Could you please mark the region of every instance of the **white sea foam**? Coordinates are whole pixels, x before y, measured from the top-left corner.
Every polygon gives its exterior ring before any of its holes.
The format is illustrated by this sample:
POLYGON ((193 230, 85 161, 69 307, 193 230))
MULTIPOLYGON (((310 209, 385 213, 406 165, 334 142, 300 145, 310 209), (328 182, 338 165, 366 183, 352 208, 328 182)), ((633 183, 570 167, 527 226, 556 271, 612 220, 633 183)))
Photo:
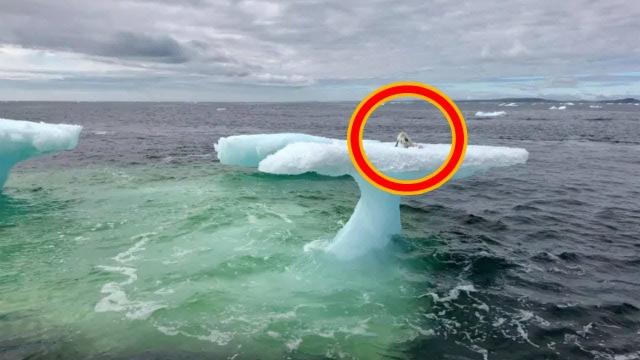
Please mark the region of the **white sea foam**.
MULTIPOLYGON (((118 274, 125 277, 124 281, 116 282, 108 282, 102 286, 101 292, 104 296, 95 304, 94 311, 99 312, 120 312, 125 313, 126 318, 139 320, 147 318, 156 311, 167 306, 155 301, 142 301, 129 299, 125 291, 126 287, 134 283, 138 278, 137 269, 130 266, 111 266, 101 265, 96 268, 106 272, 118 274)), ((145 250, 145 246, 149 240, 149 236, 156 233, 147 233, 135 236, 131 240, 138 240, 135 244, 126 250, 116 255, 113 259, 120 264, 125 264, 137 259, 136 254, 145 250)))
POLYGON ((303 247, 303 251, 305 252, 322 251, 326 250, 328 246, 331 243, 327 240, 323 239, 319 239, 306 243, 303 247))
POLYGON ((209 342, 214 343, 220 346, 224 346, 228 344, 234 337, 235 333, 231 332, 220 331, 216 329, 207 329, 208 333, 205 335, 193 334, 186 331, 179 330, 179 329, 173 326, 162 325, 154 324, 155 328, 162 333, 168 336, 174 336, 181 335, 185 337, 194 338, 200 340, 209 342))
POLYGON ((635 360, 640 359, 640 351, 638 351, 634 352, 625 354, 620 354, 614 355, 613 359, 616 360, 635 360))
POLYGON ((471 283, 467 285, 459 285, 450 290, 447 296, 441 297, 435 292, 430 292, 426 294, 421 295, 421 297, 427 296, 431 296, 435 302, 448 302, 452 301, 457 300, 461 293, 462 292, 468 293, 477 291, 471 283))
POLYGON ((290 352, 291 351, 297 350, 302 343, 303 340, 299 338, 295 338, 297 339, 293 339, 287 342, 286 341, 286 346, 290 352))
MULTIPOLYGON (((551 327, 551 323, 530 310, 505 308, 498 306, 489 307, 481 300, 486 294, 471 285, 459 285, 445 292, 429 292, 420 296, 434 298, 432 312, 422 315, 436 325, 435 331, 438 335, 446 337, 450 336, 464 338, 459 344, 471 348, 480 345, 486 341, 486 332, 479 333, 466 323, 462 323, 452 319, 465 318, 472 315, 476 317, 477 323, 490 325, 505 338, 517 341, 524 341, 535 347, 541 346, 530 339, 527 329, 533 324, 539 327, 551 327)), ((483 353, 480 346, 474 350, 483 353)), ((583 330, 588 331, 589 326, 585 326, 583 330)))
POLYGON ((420 335, 430 337, 435 335, 435 331, 431 329, 424 329, 421 327, 412 323, 407 321, 407 325, 416 331, 418 335, 420 335))
POLYGON ((132 284, 137 278, 136 269, 128 267, 99 266, 98 268, 105 271, 124 275, 128 278, 121 282, 110 282, 103 285, 100 292, 105 296, 97 302, 94 308, 95 312, 124 312, 126 317, 132 319, 146 319, 154 312, 159 309, 166 307, 159 303, 152 301, 136 301, 130 300, 124 290, 124 286, 132 284))
POLYGON ((133 239, 142 239, 137 242, 130 248, 125 251, 118 254, 112 259, 120 263, 125 263, 137 259, 136 254, 140 252, 145 250, 145 246, 149 240, 148 236, 156 234, 154 233, 145 233, 147 234, 142 234, 134 237, 133 239))
POLYGON ((155 325, 156 330, 157 329, 164 334, 168 336, 175 336, 180 334, 180 333, 176 328, 168 326, 155 325))
POLYGON ((214 329, 210 329, 208 335, 202 335, 192 336, 200 340, 207 341, 222 346, 226 345, 233 339, 234 335, 233 333, 220 331, 214 329))

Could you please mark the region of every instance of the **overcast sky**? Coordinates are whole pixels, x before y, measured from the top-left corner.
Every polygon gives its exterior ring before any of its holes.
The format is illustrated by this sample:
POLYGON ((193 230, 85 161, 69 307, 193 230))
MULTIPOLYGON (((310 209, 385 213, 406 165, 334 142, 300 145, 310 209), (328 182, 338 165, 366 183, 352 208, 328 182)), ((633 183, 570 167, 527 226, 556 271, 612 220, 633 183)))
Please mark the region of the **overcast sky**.
POLYGON ((511 96, 541 96, 555 98, 590 98, 640 96, 640 0, 518 0, 496 1, 406 0, 271 1, 167 0, 0 0, 0 100, 112 100, 249 101, 356 100, 376 87, 392 81, 415 80, 435 85, 457 99, 511 96))

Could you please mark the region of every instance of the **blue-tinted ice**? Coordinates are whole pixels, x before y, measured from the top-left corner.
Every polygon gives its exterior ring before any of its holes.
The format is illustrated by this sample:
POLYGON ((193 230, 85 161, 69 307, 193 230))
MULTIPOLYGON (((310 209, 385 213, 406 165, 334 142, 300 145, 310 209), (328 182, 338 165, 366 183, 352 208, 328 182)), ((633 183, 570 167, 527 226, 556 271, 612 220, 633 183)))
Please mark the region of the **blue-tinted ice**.
POLYGON ((0 190, 4 184, 12 167, 19 162, 35 156, 58 152, 64 150, 70 150, 76 147, 82 127, 77 125, 56 124, 38 123, 26 121, 0 119, 0 190))
MULTIPOLYGON (((392 236, 401 232, 400 213, 399 207, 400 197, 382 191, 367 183, 358 173, 351 162, 345 141, 301 134, 264 134, 232 136, 219 139, 215 147, 221 163, 225 164, 257 167, 261 172, 284 175, 295 175, 310 172, 328 176, 350 175, 355 179, 360 189, 361 196, 350 219, 338 233, 327 250, 342 258, 348 259, 362 255, 372 249, 385 246, 392 236)), ((450 144, 422 144, 418 147, 407 148, 395 147, 393 143, 387 143, 375 141, 365 141, 364 145, 368 158, 379 170, 390 176, 407 179, 418 178, 436 170, 447 157, 450 150, 450 144)), ((494 167, 502 167, 525 163, 529 155, 525 149, 517 148, 469 145, 467 149, 465 160, 453 179, 458 179, 494 167)))

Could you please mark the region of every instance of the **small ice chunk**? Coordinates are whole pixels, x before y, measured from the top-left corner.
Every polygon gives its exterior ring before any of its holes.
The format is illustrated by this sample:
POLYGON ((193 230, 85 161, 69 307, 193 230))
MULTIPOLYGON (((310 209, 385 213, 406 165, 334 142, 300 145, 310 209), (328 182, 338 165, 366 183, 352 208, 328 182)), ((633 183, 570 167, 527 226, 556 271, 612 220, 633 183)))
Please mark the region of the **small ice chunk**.
POLYGON ((479 111, 475 113, 475 117, 478 118, 488 118, 504 116, 506 115, 506 111, 501 111, 487 112, 479 111))

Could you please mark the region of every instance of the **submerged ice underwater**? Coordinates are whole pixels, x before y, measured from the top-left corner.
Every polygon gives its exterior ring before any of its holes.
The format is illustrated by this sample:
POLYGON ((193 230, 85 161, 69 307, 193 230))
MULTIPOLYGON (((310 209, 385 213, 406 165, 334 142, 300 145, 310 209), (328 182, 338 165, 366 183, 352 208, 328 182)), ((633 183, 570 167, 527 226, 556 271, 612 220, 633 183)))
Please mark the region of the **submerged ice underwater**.
MULTIPOLYGON (((1 132, 18 146, 32 143, 31 155, 60 150, 59 154, 16 163, 0 197, 0 357, 45 359, 62 358, 116 359, 285 358, 456 358, 473 359, 534 356, 594 358, 596 354, 633 354, 636 330, 631 252, 621 237, 633 231, 624 209, 632 195, 623 183, 596 182, 605 192, 593 193, 587 187, 610 170, 602 159, 612 155, 618 163, 633 161, 636 147, 619 143, 564 141, 562 130, 579 129, 588 136, 632 137, 633 129, 623 110, 548 110, 549 104, 510 109, 505 116, 468 121, 474 143, 500 145, 495 147, 471 146, 458 178, 427 196, 399 198, 371 188, 354 174, 341 134, 351 104, 250 105, 239 104, 0 104, 4 116, 81 124, 83 128, 76 149, 62 139, 55 148, 42 146, 65 136, 32 138, 1 132), (619 119, 611 122, 587 120, 597 116, 619 119), (586 211, 595 206, 605 206, 593 217, 586 211), (548 120, 526 120, 537 114, 548 120), (599 240, 603 233, 616 243, 599 240), (238 133, 280 133, 232 136, 238 133)), ((449 145, 425 145, 421 148, 395 149, 392 143, 368 141, 367 154, 378 167, 396 176, 417 177, 440 165, 449 145)), ((415 118, 416 127, 405 127, 415 140, 433 143, 442 141, 429 134, 449 134, 440 118, 424 119, 424 108, 411 104, 390 104, 379 111, 391 120, 415 118)), ((497 104, 469 104, 466 114, 499 109, 497 104)), ((372 123, 371 138, 393 140, 372 123)), ((631 176, 619 167, 620 181, 631 176)))
MULTIPOLYGON (((417 325, 381 337, 380 330, 389 331, 388 319, 395 319, 384 301, 374 303, 385 310, 372 312, 383 316, 376 320, 371 317, 354 316, 355 304, 341 303, 340 292, 364 290, 358 298, 366 303, 381 295, 372 285, 382 279, 397 276, 392 272, 364 281, 373 269, 352 268, 348 276, 351 281, 357 279, 358 283, 344 287, 335 285, 345 281, 344 276, 327 267, 353 267, 347 263, 340 263, 366 254, 387 245, 392 236, 401 233, 399 198, 374 188, 357 175, 349 159, 344 141, 303 134, 284 133, 233 136, 220 138, 214 148, 222 164, 256 167, 260 172, 283 175, 296 175, 312 173, 334 177, 349 175, 356 179, 360 192, 360 198, 351 217, 338 232, 334 240, 314 236, 301 238, 305 245, 293 252, 308 254, 283 267, 286 273, 271 279, 273 269, 255 274, 248 284, 244 278, 222 286, 225 293, 232 293, 236 287, 248 301, 236 299, 221 314, 232 313, 227 319, 212 324, 202 320, 178 321, 172 316, 159 317, 155 314, 185 311, 177 304, 197 294, 200 285, 186 291, 174 289, 199 280, 200 274, 190 274, 181 261, 160 261, 165 266, 179 266, 182 280, 170 287, 164 285, 165 280, 155 280, 156 288, 150 294, 163 300, 141 300, 133 297, 149 298, 148 289, 139 294, 139 282, 144 280, 140 273, 149 259, 136 266, 130 266, 139 260, 140 253, 152 251, 150 241, 159 234, 152 232, 132 236, 135 244, 112 257, 114 264, 96 264, 94 270, 121 278, 104 283, 101 288, 102 298, 93 306, 96 313, 120 313, 132 321, 156 318, 152 323, 159 333, 210 342, 227 348, 232 342, 238 349, 242 346, 251 354, 255 345, 252 336, 266 336, 281 343, 282 349, 275 348, 275 355, 281 351, 290 352, 303 346, 304 351, 324 355, 332 352, 362 356, 372 351, 351 336, 360 335, 374 338, 376 344, 393 343, 401 339, 408 340, 424 331, 417 325), (310 277, 306 270, 300 271, 297 267, 315 267, 314 274, 322 274, 321 279, 310 277), (323 293, 338 290, 338 297, 327 302, 323 293), (291 306, 283 313, 268 307, 286 304, 291 306), (293 279, 303 282, 283 291, 293 279), (329 305, 346 309, 344 314, 337 313, 329 305), (295 326, 287 325, 280 331, 282 319, 287 324, 295 319, 295 326), (313 252, 327 250, 330 256, 313 252), (170 297, 177 297, 177 303, 171 304, 170 297), (300 291, 304 296, 293 296, 300 291), (250 283, 252 290, 244 289, 250 283)), ((1 155, 7 170, 19 160, 75 147, 81 126, 40 124, 3 120, 1 129, 6 144, 1 155)), ((429 145, 408 149, 393 147, 393 143, 367 141, 365 146, 372 160, 381 170, 398 177, 407 178, 434 170, 446 157, 450 145, 429 145)), ((501 147, 470 146, 458 176, 463 177, 493 167, 524 163, 529 155, 525 150, 501 147)), ((255 253, 254 238, 234 234, 232 254, 221 252, 220 260, 237 275, 239 270, 247 266, 250 275, 257 259, 264 265, 271 263, 269 251, 255 253), (234 261, 235 253, 248 251, 255 254, 234 261)), ((190 244, 167 238, 179 258, 196 251, 204 244, 190 244)), ((249 233, 266 231, 258 219, 271 211, 266 206, 261 214, 249 215, 249 233)), ((212 237, 209 245, 219 251, 230 243, 220 243, 212 237)), ((398 306, 407 299, 403 295, 392 300, 398 306)), ((269 226, 268 237, 282 232, 269 226)), ((225 277, 217 267, 206 271, 225 277)), ((283 216, 285 222, 294 226, 298 223, 283 216)), ((221 315, 216 311, 211 311, 206 317, 221 315)), ((126 222, 137 223, 142 219, 132 218, 126 222)), ((398 290, 395 284, 384 292, 398 290)), ((192 238, 191 234, 185 233, 182 237, 192 238)), ((382 282, 379 287, 391 286, 382 282)), ((109 227, 120 227, 112 222, 109 227)))

